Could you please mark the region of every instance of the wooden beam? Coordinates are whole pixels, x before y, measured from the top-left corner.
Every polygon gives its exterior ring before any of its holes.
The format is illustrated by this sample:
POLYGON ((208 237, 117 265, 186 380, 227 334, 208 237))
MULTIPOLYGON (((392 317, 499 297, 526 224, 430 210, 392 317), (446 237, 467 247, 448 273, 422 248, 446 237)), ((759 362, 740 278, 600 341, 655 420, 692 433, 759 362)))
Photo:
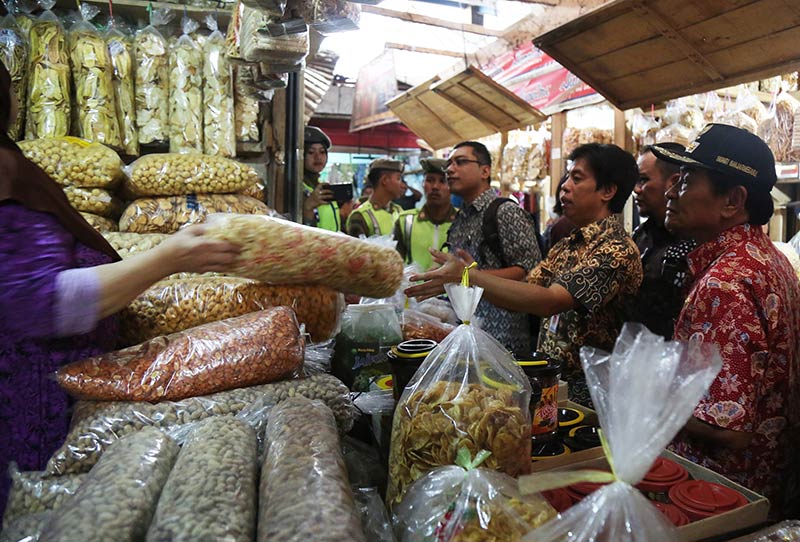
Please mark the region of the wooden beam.
POLYGON ((459 58, 463 58, 465 54, 456 51, 452 51, 421 47, 405 44, 390 42, 385 43, 385 49, 393 49, 414 52, 459 58))
POLYGON ((488 29, 482 26, 465 23, 457 23, 447 20, 440 19, 419 14, 389 9, 367 4, 362 4, 361 9, 362 13, 369 13, 381 16, 393 18, 409 22, 450 29, 480 35, 498 37, 502 35, 504 31, 488 29))

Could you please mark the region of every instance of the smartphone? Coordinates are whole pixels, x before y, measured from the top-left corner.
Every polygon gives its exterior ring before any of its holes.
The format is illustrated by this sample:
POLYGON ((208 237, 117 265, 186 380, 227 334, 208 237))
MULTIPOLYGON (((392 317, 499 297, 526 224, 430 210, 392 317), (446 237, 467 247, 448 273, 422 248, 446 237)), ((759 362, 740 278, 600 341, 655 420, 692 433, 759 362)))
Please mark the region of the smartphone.
POLYGON ((334 184, 327 187, 333 194, 333 200, 339 203, 347 202, 353 199, 353 188, 352 184, 334 184))

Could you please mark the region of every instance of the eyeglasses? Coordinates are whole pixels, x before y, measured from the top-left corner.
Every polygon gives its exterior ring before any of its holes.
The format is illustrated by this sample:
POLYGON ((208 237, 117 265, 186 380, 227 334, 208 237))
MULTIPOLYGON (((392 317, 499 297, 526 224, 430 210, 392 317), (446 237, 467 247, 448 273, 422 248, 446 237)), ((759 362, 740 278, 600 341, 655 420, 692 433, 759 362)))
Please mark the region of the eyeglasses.
POLYGON ((465 166, 468 163, 475 163, 479 165, 485 165, 478 160, 474 160, 462 157, 457 157, 449 160, 445 164, 445 169, 446 169, 455 164, 456 166, 461 167, 465 166))

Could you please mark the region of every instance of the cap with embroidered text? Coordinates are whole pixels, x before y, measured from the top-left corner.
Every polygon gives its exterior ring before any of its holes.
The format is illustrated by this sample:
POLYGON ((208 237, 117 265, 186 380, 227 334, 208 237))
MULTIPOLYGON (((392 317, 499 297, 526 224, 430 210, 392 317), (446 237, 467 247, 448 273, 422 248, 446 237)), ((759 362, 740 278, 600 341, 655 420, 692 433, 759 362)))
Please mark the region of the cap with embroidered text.
POLYGON ((329 137, 320 129, 314 126, 305 126, 304 131, 304 145, 307 147, 313 144, 322 144, 327 149, 331 148, 332 143, 329 137))
POLYGON ((444 175, 446 172, 447 162, 445 159, 430 158, 426 159, 421 159, 420 164, 425 174, 433 173, 440 174, 444 175))
POLYGON ((777 180, 773 153, 761 138, 743 129, 723 124, 708 124, 697 136, 693 142, 689 144, 683 152, 671 150, 657 145, 652 146, 651 150, 657 158, 684 166, 701 168, 715 171, 732 178, 740 180, 750 188, 769 192, 775 184, 777 180))
POLYGON ((369 172, 380 169, 381 170, 385 170, 394 171, 402 173, 404 170, 404 163, 400 161, 383 158, 379 158, 372 161, 369 166, 369 172))

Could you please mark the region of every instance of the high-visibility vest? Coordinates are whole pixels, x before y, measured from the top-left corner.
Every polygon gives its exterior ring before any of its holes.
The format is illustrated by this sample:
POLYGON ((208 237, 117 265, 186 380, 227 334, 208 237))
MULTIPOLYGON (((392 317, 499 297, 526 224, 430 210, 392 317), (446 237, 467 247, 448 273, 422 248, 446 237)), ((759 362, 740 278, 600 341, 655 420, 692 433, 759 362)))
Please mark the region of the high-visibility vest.
MULTIPOLYGON (((341 231, 339 207, 337 202, 332 201, 318 207, 314 210, 315 214, 316 222, 317 227, 331 231, 341 231)), ((304 181, 304 191, 305 197, 309 197, 314 188, 304 181)))
MULTIPOLYGON (((379 235, 392 235, 395 222, 402 210, 400 206, 394 203, 390 203, 390 210, 374 208, 371 201, 367 201, 351 212, 351 217, 357 213, 362 215, 366 224, 368 236, 379 235)), ((348 217, 348 226, 350 219, 348 217)))
POLYGON ((406 247, 406 263, 416 263, 424 270, 428 270, 434 262, 428 249, 433 248, 438 250, 442 249, 447 240, 447 234, 457 211, 454 207, 447 221, 440 224, 434 224, 426 215, 423 209, 416 209, 407 211, 401 214, 398 220, 404 246, 406 247))

